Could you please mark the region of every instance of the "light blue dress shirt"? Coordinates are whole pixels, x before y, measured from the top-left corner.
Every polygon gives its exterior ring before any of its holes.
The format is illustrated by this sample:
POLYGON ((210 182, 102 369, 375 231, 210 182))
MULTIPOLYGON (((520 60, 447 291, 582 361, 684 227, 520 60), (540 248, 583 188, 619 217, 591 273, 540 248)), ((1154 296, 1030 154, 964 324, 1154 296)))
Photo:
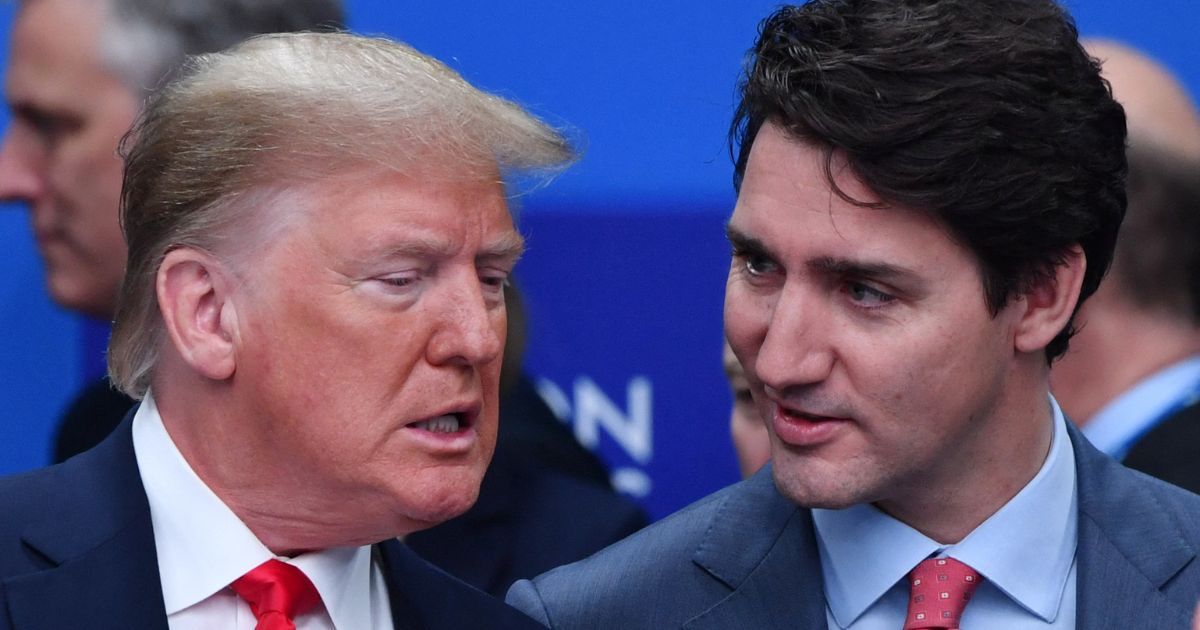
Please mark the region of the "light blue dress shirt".
POLYGON ((1143 435, 1174 411, 1193 402, 1200 394, 1200 355, 1176 363, 1142 380, 1103 407, 1081 428, 1084 435, 1100 450, 1119 460, 1124 459, 1132 445, 1143 435))
POLYGON ((826 595, 828 628, 847 630, 897 630, 903 627, 909 591, 906 575, 919 562, 930 556, 949 556, 968 564, 984 577, 963 614, 962 627, 969 630, 1075 628, 1076 583, 1077 505, 1075 458, 1066 429, 1066 421, 1057 403, 1051 398, 1055 428, 1049 453, 1037 475, 1013 498, 956 545, 942 545, 868 504, 840 510, 813 509, 826 595))

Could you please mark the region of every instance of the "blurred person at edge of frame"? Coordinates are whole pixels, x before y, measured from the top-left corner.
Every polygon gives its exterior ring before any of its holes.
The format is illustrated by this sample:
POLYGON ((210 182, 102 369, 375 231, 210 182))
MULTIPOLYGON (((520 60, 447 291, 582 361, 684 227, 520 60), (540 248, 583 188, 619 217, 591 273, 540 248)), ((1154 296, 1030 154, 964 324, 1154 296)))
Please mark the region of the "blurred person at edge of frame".
POLYGON ((722 356, 722 365, 730 387, 733 402, 730 412, 730 434, 742 477, 747 479, 762 468, 770 459, 770 438, 764 422, 758 415, 743 368, 726 341, 723 347, 722 356))
MULTIPOLYGON (((0 199, 25 205, 39 249, 49 295, 61 307, 105 322, 112 321, 127 251, 118 225, 122 162, 117 153, 118 142, 132 125, 146 97, 173 74, 187 55, 220 51, 255 34, 340 29, 345 19, 341 0, 19 0, 12 29, 3 94, 12 115, 0 151, 0 199)), ((97 444, 117 426, 134 401, 113 387, 106 377, 88 384, 74 397, 56 426, 51 458, 58 463, 97 444)))
POLYGON ((1085 40, 1086 49, 1101 62, 1101 70, 1126 112, 1129 132, 1128 207, 1109 275, 1079 313, 1079 330, 1068 353, 1051 370, 1051 388, 1067 414, 1097 447, 1130 467, 1193 491, 1200 492, 1200 247, 1195 246, 1200 235, 1200 111, 1181 83, 1165 67, 1138 51, 1112 40, 1085 40))

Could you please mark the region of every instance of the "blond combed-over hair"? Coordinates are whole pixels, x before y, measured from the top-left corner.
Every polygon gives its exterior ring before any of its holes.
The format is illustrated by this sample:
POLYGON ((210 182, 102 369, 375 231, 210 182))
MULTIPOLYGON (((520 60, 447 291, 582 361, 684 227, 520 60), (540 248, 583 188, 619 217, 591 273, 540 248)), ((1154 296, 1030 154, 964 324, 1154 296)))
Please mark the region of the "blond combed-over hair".
MULTIPOLYGON (((476 89, 442 63, 394 40, 343 33, 295 33, 258 36, 227 51, 193 57, 179 77, 153 97, 121 147, 126 159, 121 216, 129 253, 108 353, 109 375, 119 389, 138 399, 148 390, 165 332, 156 297, 157 270, 168 251, 185 246, 219 255, 233 235, 262 220, 264 194, 363 169, 421 169, 422 177, 435 168, 438 176, 454 179, 553 173, 576 156, 567 138, 509 101, 476 89)), ((271 222, 286 221, 288 217, 270 217, 271 222)))

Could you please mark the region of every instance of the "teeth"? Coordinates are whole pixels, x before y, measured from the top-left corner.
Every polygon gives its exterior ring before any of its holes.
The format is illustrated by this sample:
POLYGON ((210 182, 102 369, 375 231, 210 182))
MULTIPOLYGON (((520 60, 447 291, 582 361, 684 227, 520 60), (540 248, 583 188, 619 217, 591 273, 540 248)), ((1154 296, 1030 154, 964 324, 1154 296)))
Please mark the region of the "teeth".
POLYGON ((432 419, 416 423, 412 426, 432 432, 440 432, 444 433, 457 432, 461 426, 458 417, 454 415, 443 415, 432 419))

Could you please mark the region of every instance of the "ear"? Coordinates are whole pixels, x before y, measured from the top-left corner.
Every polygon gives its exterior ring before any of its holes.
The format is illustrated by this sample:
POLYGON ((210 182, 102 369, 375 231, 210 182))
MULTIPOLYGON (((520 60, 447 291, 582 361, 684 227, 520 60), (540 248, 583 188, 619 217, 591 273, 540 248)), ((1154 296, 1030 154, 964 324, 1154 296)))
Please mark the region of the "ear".
POLYGON ((157 272, 156 289, 159 306, 170 339, 180 357, 199 374, 212 380, 225 380, 233 375, 236 364, 237 317, 232 294, 232 280, 225 267, 205 252, 188 248, 178 248, 167 253, 157 272))
POLYGON ((1081 248, 1077 245, 1067 251, 1061 264, 1055 266, 1050 277, 1027 290, 1021 297, 1024 310, 1021 314, 1015 330, 1014 344, 1018 351, 1029 353, 1042 351, 1068 324, 1078 301, 1086 267, 1086 257, 1081 248))

